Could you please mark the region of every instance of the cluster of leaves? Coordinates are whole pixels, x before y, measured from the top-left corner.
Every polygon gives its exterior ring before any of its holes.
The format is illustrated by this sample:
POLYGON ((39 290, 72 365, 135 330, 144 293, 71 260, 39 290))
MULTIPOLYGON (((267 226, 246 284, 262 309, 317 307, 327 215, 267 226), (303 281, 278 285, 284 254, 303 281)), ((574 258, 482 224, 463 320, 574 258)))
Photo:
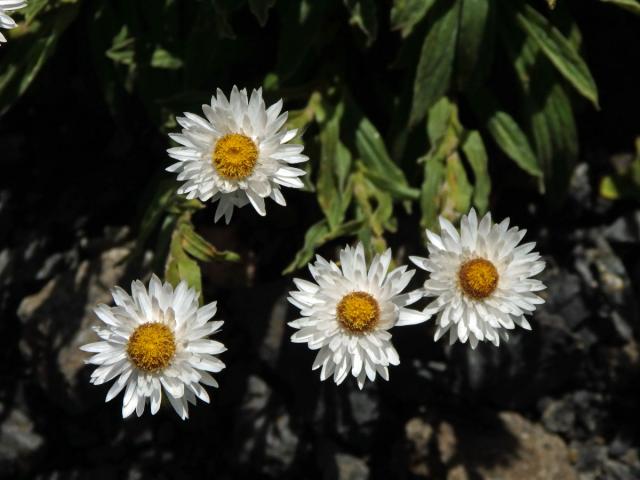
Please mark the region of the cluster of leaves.
MULTIPOLYGON (((131 96, 138 99, 161 134, 176 129, 175 114, 197 110, 217 86, 263 86, 268 99, 284 98, 290 109, 289 126, 305 132, 304 140, 311 157, 306 190, 315 192, 322 217, 308 228, 303 245, 286 271, 302 267, 321 245, 338 237, 355 236, 375 251, 386 247, 386 236, 397 229, 397 209, 421 210, 422 226, 432 226, 440 213, 453 219, 473 206, 483 213, 488 207, 491 188, 490 167, 495 162, 512 161, 533 179, 532 185, 560 205, 579 151, 573 107, 583 99, 598 109, 598 90, 581 52, 581 33, 564 0, 393 0, 392 5, 372 0, 195 0, 189 3, 176 0, 30 0, 21 27, 12 31, 9 45, 2 53, 0 79, 0 115, 22 95, 55 50, 64 31, 75 25, 83 41, 81 50, 93 63, 107 104, 115 117, 121 117, 131 96)), ((235 253, 219 252, 193 229, 192 214, 203 205, 179 199, 173 182, 155 182, 155 191, 140 229, 140 245, 156 232, 167 279, 187 278, 195 287, 201 282, 198 261, 237 260, 235 253)), ((638 0, 601 0, 639 14, 638 0)))

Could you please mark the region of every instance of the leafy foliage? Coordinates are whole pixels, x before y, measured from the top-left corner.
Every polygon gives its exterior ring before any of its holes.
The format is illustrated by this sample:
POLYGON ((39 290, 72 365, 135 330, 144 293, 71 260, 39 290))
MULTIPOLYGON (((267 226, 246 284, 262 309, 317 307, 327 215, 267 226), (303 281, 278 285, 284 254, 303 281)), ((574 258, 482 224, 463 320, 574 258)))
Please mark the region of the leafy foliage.
MULTIPOLYGON (((268 101, 283 97, 289 105, 289 127, 299 129, 311 158, 305 189, 317 195, 318 217, 310 219, 304 242, 285 271, 290 272, 305 265, 318 247, 341 237, 357 237, 372 249, 381 250, 397 228, 399 213, 420 211, 422 227, 432 227, 440 213, 453 219, 473 206, 482 212, 490 207, 491 173, 511 162, 533 180, 522 188, 537 189, 560 206, 579 152, 574 108, 599 108, 598 89, 583 55, 580 32, 566 2, 522 0, 394 0, 389 4, 372 0, 254 0, 148 1, 114 0, 31 0, 0 59, 0 115, 17 102, 53 55, 64 33, 75 26, 99 79, 106 103, 116 117, 123 115, 123 107, 132 97, 142 104, 158 132, 166 133, 176 128, 175 116, 184 111, 196 111, 216 87, 263 85, 268 101)), ((200 281, 198 262, 239 260, 235 253, 218 251, 193 228, 192 214, 204 206, 177 198, 173 182, 156 183, 138 232, 141 246, 155 236, 167 279, 185 278, 196 287, 200 281)), ((605 181, 604 191, 609 195, 630 173, 621 172, 605 181)), ((636 0, 602 0, 638 14, 640 9, 636 0)))

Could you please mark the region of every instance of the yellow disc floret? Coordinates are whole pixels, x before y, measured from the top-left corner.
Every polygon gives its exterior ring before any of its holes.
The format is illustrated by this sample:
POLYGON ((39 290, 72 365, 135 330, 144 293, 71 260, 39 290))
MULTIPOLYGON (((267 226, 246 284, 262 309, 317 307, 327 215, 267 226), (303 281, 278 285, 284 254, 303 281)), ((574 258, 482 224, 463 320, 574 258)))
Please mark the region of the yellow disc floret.
POLYGON ((373 330, 377 325, 380 318, 380 309, 376 300, 368 293, 357 291, 348 294, 341 299, 337 306, 336 312, 338 320, 345 329, 353 333, 364 333, 373 330))
POLYGON ((252 139, 242 134, 232 133, 222 137, 217 141, 212 154, 212 161, 219 175, 226 179, 239 180, 248 177, 253 171, 258 159, 258 148, 252 139))
POLYGON ((499 278, 498 272, 495 266, 488 260, 481 258, 477 258, 465 262, 461 266, 458 274, 460 286, 465 294, 475 299, 482 299, 487 297, 493 293, 497 287, 499 278))
POLYGON ((127 346, 127 354, 136 367, 146 372, 157 372, 167 367, 171 361, 175 353, 176 349, 175 337, 171 329, 162 323, 154 322, 151 322, 142 324, 136 328, 130 337, 127 346))

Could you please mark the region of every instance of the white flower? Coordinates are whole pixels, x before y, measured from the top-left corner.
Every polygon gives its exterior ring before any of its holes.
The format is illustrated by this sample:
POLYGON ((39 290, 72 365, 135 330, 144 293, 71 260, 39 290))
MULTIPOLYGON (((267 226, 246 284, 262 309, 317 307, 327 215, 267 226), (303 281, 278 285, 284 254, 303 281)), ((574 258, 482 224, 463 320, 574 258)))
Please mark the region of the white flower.
POLYGON ((160 407, 163 390, 175 410, 182 419, 188 418, 188 403, 195 404, 197 398, 208 403, 209 396, 201 384, 217 387, 217 383, 208 372, 220 372, 226 365, 214 356, 226 350, 222 343, 205 338, 220 328, 222 321, 208 321, 216 314, 216 301, 200 308, 198 302, 199 294, 183 281, 175 289, 168 283, 163 283, 154 275, 151 279, 148 291, 140 281, 133 281, 131 297, 120 287, 113 288, 112 293, 116 306, 99 305, 95 310, 96 315, 107 326, 93 328, 103 341, 83 345, 82 350, 95 353, 87 362, 99 366, 91 373, 91 383, 99 385, 117 378, 107 394, 105 401, 109 401, 125 388, 122 413, 124 419, 134 412, 141 416, 149 399, 151 413, 156 414, 160 407))
POLYGON ((282 99, 266 109, 260 88, 253 91, 249 100, 246 89, 239 90, 234 85, 229 100, 219 88, 210 105, 201 106, 206 118, 190 113, 176 119, 183 128, 181 134, 171 134, 171 138, 183 146, 168 149, 169 156, 179 161, 166 169, 171 172, 179 172, 178 180, 186 181, 177 192, 191 199, 196 198, 205 201, 218 202, 215 218, 216 223, 223 215, 229 224, 234 207, 243 207, 250 202, 260 215, 266 215, 265 198, 269 197, 281 205, 287 205, 279 187, 301 188, 303 184, 299 178, 306 171, 289 165, 307 161, 308 157, 302 154, 303 146, 298 144, 286 144, 296 136, 297 131, 284 128, 288 113, 281 113, 282 99))
POLYGON ((313 371, 321 367, 320 379, 324 380, 332 376, 336 384, 342 383, 350 372, 356 378, 359 388, 363 388, 366 377, 374 381, 377 373, 388 381, 388 365, 399 365, 399 356, 391 342, 390 328, 424 322, 428 319, 425 314, 405 307, 422 298, 421 290, 402 294, 415 272, 404 266, 399 267, 387 274, 391 258, 391 250, 387 250, 383 255, 376 255, 368 270, 362 244, 353 249, 347 245, 340 253, 341 268, 317 255, 315 264, 309 264, 309 269, 316 283, 294 278, 298 290, 290 292, 289 301, 300 310, 302 317, 288 324, 299 330, 290 338, 297 343, 307 343, 311 350, 319 350, 312 367, 313 371))
MULTIPOLYGON (((7 29, 11 29, 17 26, 16 22, 11 18, 7 12, 10 12, 25 7, 28 3, 24 0, 0 0, 0 28, 7 29)), ((6 39, 0 31, 0 43, 6 42, 6 39)))
POLYGON ((493 224, 489 212, 479 223, 474 209, 462 217, 459 233, 448 220, 440 217, 441 236, 427 230, 429 258, 411 257, 412 262, 431 274, 424 286, 426 296, 437 297, 424 311, 430 317, 437 313, 435 341, 448 332, 451 345, 459 340, 464 344, 468 338, 472 348, 476 347, 478 342, 487 340, 498 346, 501 338, 508 340, 508 331, 517 325, 530 331, 531 327, 525 316, 533 312, 544 300, 534 293, 545 288, 544 284, 538 280, 530 278, 544 270, 545 264, 538 253, 533 252, 535 241, 518 246, 527 231, 513 227, 508 230, 509 218, 498 224, 493 224))

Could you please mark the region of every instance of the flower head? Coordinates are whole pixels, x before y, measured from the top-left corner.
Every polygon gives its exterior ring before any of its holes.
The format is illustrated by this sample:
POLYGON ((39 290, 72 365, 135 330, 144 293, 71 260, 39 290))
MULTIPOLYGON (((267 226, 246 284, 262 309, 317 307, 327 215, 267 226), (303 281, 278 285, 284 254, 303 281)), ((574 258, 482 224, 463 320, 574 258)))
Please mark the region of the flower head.
POLYGON ((171 172, 179 172, 177 180, 186 181, 177 192, 203 201, 219 202, 215 214, 215 222, 223 216, 228 224, 231 219, 234 207, 242 207, 250 203, 260 215, 266 215, 265 199, 270 198, 280 205, 287 205, 279 187, 301 188, 303 184, 299 177, 306 172, 290 165, 307 161, 308 157, 302 154, 303 146, 289 143, 297 134, 297 130, 287 130, 284 126, 287 119, 287 112, 281 113, 282 99, 266 109, 261 90, 253 90, 249 99, 246 89, 239 90, 234 85, 229 100, 219 88, 216 96, 212 96, 211 103, 202 107, 205 118, 192 113, 186 113, 176 121, 183 127, 181 134, 172 134, 171 138, 182 146, 168 149, 169 156, 179 161, 166 169, 171 172))
MULTIPOLYGON (((0 28, 7 29, 11 29, 17 26, 16 22, 11 18, 7 12, 10 12, 25 7, 28 3, 24 0, 0 0, 0 28)), ((6 39, 0 31, 0 43, 6 42, 6 39)))
POLYGON ((430 317, 437 314, 435 341, 448 332, 451 345, 458 340, 465 344, 468 339, 473 349, 479 342, 487 340, 498 346, 501 339, 508 340, 508 331, 517 325, 526 329, 532 329, 525 316, 533 312, 544 300, 534 293, 544 289, 544 283, 532 278, 546 268, 538 253, 533 252, 535 241, 518 246, 527 231, 513 227, 509 229, 509 218, 498 224, 492 223, 490 214, 486 214, 479 223, 474 209, 461 218, 460 234, 447 219, 440 217, 441 235, 427 231, 429 258, 411 257, 413 263, 430 273, 430 278, 424 283, 425 296, 436 297, 424 312, 430 317))
POLYGON ((209 396, 202 384, 217 387, 217 383, 209 372, 220 372, 226 365, 214 356, 227 350, 222 343, 205 338, 220 328, 222 321, 210 321, 217 311, 215 301, 199 309, 198 298, 199 294, 182 281, 175 290, 169 283, 163 283, 154 275, 150 282, 148 291, 139 280, 132 283, 132 296, 117 286, 112 292, 116 306, 99 305, 95 310, 96 315, 106 326, 93 328, 102 340, 82 346, 82 350, 96 354, 86 361, 99 366, 91 373, 91 383, 98 385, 116 379, 107 394, 106 401, 110 401, 124 389, 122 414, 124 419, 134 412, 141 417, 148 399, 152 415, 156 414, 160 407, 163 390, 175 410, 182 419, 188 418, 188 403, 195 404, 196 398, 209 403, 209 396))
POLYGON ((356 378, 359 387, 363 388, 366 378, 373 382, 378 374, 388 381, 388 365, 399 365, 399 356, 392 344, 390 329, 395 326, 416 324, 427 320, 427 316, 420 312, 406 307, 420 299, 423 295, 419 290, 402 294, 415 272, 405 266, 399 267, 388 273, 392 250, 375 256, 368 269, 362 244, 354 248, 347 246, 340 252, 340 266, 317 255, 315 264, 309 264, 310 271, 316 283, 294 278, 298 290, 290 292, 289 301, 300 310, 302 317, 288 324, 299 330, 290 337, 294 343, 307 343, 310 349, 319 351, 313 364, 312 370, 321 368, 321 381, 332 376, 336 384, 342 383, 350 372, 356 378))

